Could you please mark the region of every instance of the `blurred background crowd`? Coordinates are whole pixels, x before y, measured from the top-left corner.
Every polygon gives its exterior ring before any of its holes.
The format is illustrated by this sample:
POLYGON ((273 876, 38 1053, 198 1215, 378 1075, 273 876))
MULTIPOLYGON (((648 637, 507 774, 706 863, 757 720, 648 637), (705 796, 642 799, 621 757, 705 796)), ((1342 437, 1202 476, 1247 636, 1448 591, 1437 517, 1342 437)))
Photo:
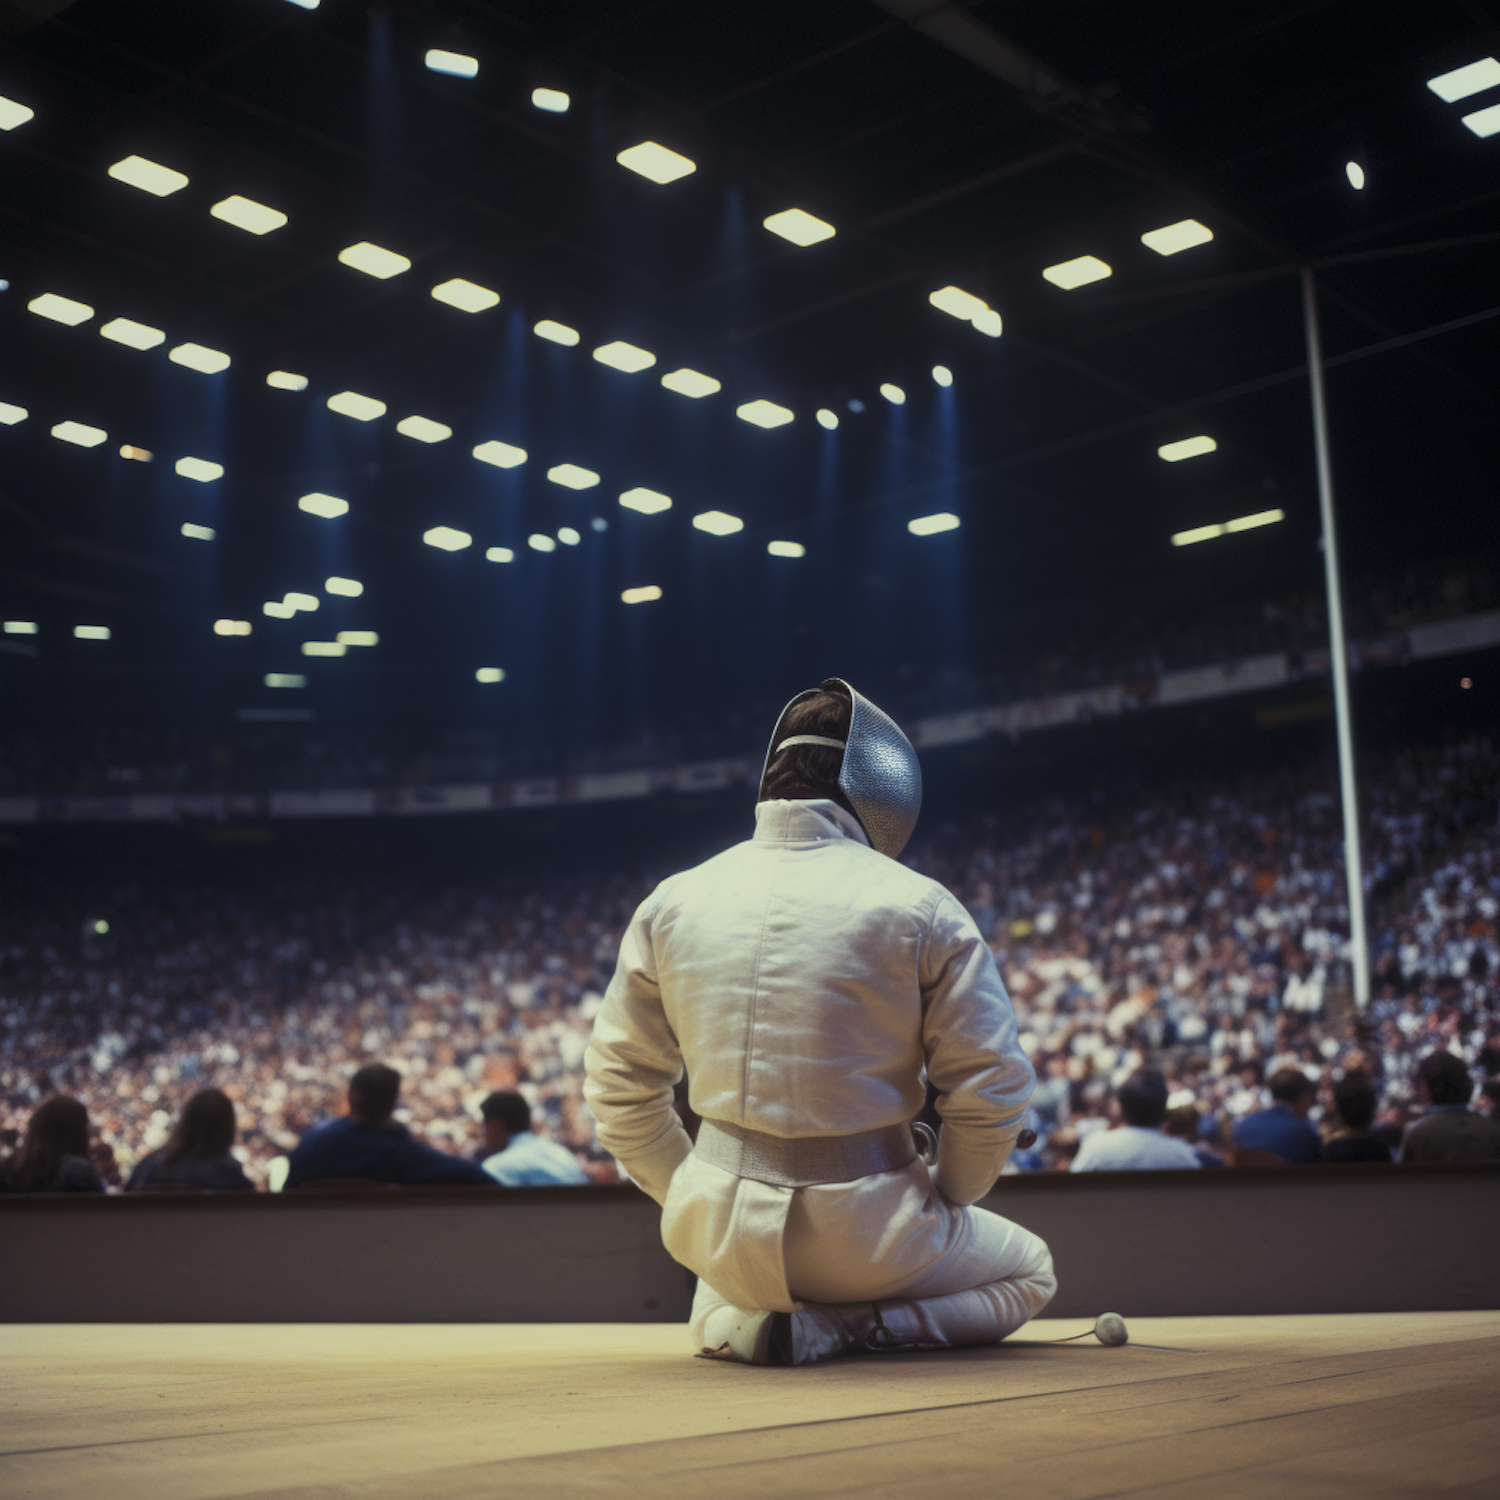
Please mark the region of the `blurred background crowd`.
MULTIPOLYGON (((1500 757, 1487 737, 1372 754, 1365 762, 1366 850, 1375 976, 1373 1004, 1356 1014, 1350 990, 1339 815, 1325 760, 1179 779, 1123 795, 1055 795, 928 821, 904 857, 958 894, 990 940, 1040 1079, 1030 1121, 1038 1140, 1014 1159, 1020 1171, 1068 1166, 1089 1134, 1113 1122, 1120 1083, 1144 1067, 1164 1074, 1176 1126, 1208 1153, 1230 1154, 1234 1122, 1267 1106, 1272 1075, 1296 1068, 1316 1085, 1313 1125, 1337 1129, 1330 1091, 1350 1071, 1369 1077, 1379 1099, 1374 1125, 1394 1146, 1421 1108, 1416 1063, 1436 1048, 1462 1059, 1480 1088, 1476 1109, 1500 1117, 1500 757)), ((87 1106, 97 1167, 115 1185, 165 1142, 187 1097, 212 1085, 233 1100, 239 1130, 233 1153, 258 1187, 310 1127, 341 1112, 350 1076, 377 1061, 404 1076, 396 1118, 427 1144, 465 1158, 483 1151, 482 1101, 494 1091, 517 1091, 533 1106, 537 1135, 564 1145, 592 1181, 615 1181, 614 1163, 599 1149, 581 1090, 583 1053, 630 911, 672 864, 665 851, 638 848, 566 873, 456 873, 448 879, 368 858, 331 880, 326 870, 239 881, 161 879, 12 886, 0 915, 0 1131, 12 1146, 43 1099, 64 1092, 87 1106)))

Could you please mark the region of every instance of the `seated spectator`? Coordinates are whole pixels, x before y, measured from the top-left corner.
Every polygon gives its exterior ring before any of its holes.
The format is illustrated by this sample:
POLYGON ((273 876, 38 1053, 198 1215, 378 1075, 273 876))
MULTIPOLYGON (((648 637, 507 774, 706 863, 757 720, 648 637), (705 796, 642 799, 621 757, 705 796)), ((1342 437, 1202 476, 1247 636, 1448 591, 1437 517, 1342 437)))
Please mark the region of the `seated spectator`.
POLYGON ((1168 1085, 1162 1073, 1154 1069, 1141 1069, 1127 1078, 1117 1089, 1116 1098, 1123 1123, 1111 1129, 1092 1131, 1084 1140, 1070 1170, 1074 1172, 1109 1170, 1199 1169, 1202 1163, 1187 1142, 1169 1137, 1160 1129, 1167 1116, 1168 1085))
POLYGON ((1190 1146, 1198 1160, 1200 1167, 1207 1169, 1224 1168, 1227 1164, 1224 1159, 1206 1146, 1203 1141, 1199 1110, 1193 1104, 1182 1104, 1168 1110, 1163 1127, 1165 1134, 1175 1139, 1180 1139, 1190 1146))
POLYGON ((533 1130, 530 1105, 519 1092, 493 1092, 482 1102, 481 1111, 486 1145, 490 1152, 483 1164, 483 1169, 504 1186, 552 1185, 586 1183, 590 1180, 571 1152, 561 1145, 544 1138, 533 1130))
POLYGON ((1422 1058, 1417 1069, 1419 1095, 1427 1110, 1407 1128, 1399 1154, 1402 1161, 1459 1161, 1500 1159, 1500 1122, 1477 1114, 1469 1108, 1475 1086, 1467 1064, 1447 1050, 1437 1050, 1422 1058))
POLYGON ((349 1081, 347 1115, 311 1129, 288 1155, 287 1189, 326 1178, 356 1177, 403 1185, 448 1183, 493 1186, 495 1181, 476 1163, 454 1157, 414 1140, 405 1126, 393 1120, 402 1076, 394 1069, 381 1063, 361 1067, 349 1081))
POLYGON ((1273 1102, 1269 1108, 1253 1112, 1235 1123, 1232 1134, 1235 1147, 1242 1151, 1263 1152, 1291 1163, 1300 1164, 1316 1162, 1323 1158, 1320 1136, 1307 1117, 1318 1093, 1316 1084, 1297 1067, 1283 1067, 1272 1074, 1267 1086, 1273 1102))
POLYGON ((1391 1149, 1370 1132, 1378 1101, 1377 1094, 1369 1077, 1360 1070, 1350 1070, 1332 1088, 1333 1107, 1339 1125, 1323 1143, 1322 1159, 1327 1162, 1392 1161, 1391 1149))
POLYGON ((142 1158, 125 1184, 125 1191, 139 1191, 147 1188, 174 1187, 220 1191, 254 1191, 254 1187, 231 1150, 237 1130, 233 1103, 221 1090, 210 1088, 195 1093, 188 1101, 166 1145, 142 1158))
POLYGON ((0 1168, 0 1182, 7 1191, 25 1193, 48 1192, 104 1192, 104 1184, 90 1157, 90 1127, 87 1109, 79 1100, 58 1094, 43 1102, 32 1114, 21 1144, 0 1168))

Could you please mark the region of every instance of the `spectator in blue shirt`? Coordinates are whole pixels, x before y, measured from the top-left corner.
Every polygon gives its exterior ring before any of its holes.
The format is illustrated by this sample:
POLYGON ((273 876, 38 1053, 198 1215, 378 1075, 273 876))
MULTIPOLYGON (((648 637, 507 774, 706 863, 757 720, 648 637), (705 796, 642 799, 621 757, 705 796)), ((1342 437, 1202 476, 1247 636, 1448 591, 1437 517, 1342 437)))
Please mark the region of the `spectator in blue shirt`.
POLYGON ((385 1064, 373 1064, 360 1068, 349 1081, 348 1115, 311 1129, 288 1156, 289 1168, 285 1185, 288 1189, 325 1178, 356 1177, 403 1185, 461 1184, 492 1187, 495 1181, 476 1163, 448 1155, 413 1139, 406 1127, 392 1120, 400 1089, 400 1073, 385 1064))
POLYGON ((1272 1100, 1271 1107, 1247 1115, 1234 1124, 1232 1134, 1235 1147, 1243 1151, 1262 1151, 1293 1164, 1315 1163, 1323 1159, 1320 1136, 1307 1117, 1317 1095, 1317 1085, 1298 1068, 1286 1066, 1273 1073, 1267 1084, 1272 1100))
POLYGON ((519 1092, 502 1091, 489 1094, 480 1107, 488 1153, 482 1169, 504 1186, 559 1185, 585 1183, 590 1181, 572 1153, 560 1144, 547 1140, 533 1131, 530 1104, 519 1092))

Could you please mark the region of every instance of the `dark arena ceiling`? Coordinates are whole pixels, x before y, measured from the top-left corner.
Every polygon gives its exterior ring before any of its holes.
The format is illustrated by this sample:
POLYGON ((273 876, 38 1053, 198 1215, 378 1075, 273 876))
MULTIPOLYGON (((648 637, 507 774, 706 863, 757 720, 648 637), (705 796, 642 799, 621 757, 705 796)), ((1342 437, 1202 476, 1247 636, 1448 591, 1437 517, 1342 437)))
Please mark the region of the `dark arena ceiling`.
POLYGON ((879 696, 906 672, 970 667, 1051 641, 1082 650, 1132 621, 1185 620, 1219 602, 1319 589, 1321 580, 1299 266, 1318 274, 1344 568, 1353 579, 1495 546, 1500 141, 1463 124, 1500 90, 1446 103, 1427 80, 1500 51, 1494 9, 1475 0, 1410 3, 932 3, 928 0, 515 0, 382 4, 359 0, 10 0, 0 8, 0 95, 35 112, 0 138, 0 400, 29 414, 0 429, 0 612, 39 631, 5 637, 0 676, 13 724, 106 715, 207 719, 294 697, 324 721, 403 719, 458 724, 568 711, 595 727, 738 692, 777 697, 835 670, 879 696), (647 140, 671 148, 697 169, 665 184, 626 170, 616 154, 647 140), (209 213, 235 194, 286 214, 282 227, 254 235, 209 213), (1285 519, 1200 546, 1173 546, 1173 533, 1275 509, 1285 519), (963 289, 1002 317, 996 338, 929 302, 946 285, 963 289), (762 227, 790 207, 832 224, 833 237, 799 248, 762 227), (133 155, 187 176, 163 197, 108 175, 133 155), (340 263, 339 252, 366 241, 411 262, 384 280, 340 263), (1162 256, 1141 235, 1191 218, 1212 241, 1162 256), (499 305, 470 314, 430 295, 456 278, 499 293, 499 305), (344 630, 376 631, 380 644, 321 661, 300 648, 344 630), (1064 290, 1041 272, 1087 255, 1113 274, 1064 290), (615 340, 651 352, 655 365, 630 374, 590 357, 615 340), (46 292, 93 309, 73 327, 27 310, 46 292), (686 367, 722 383, 700 399, 663 388, 661 376, 686 367), (423 66, 434 47, 478 59, 477 77, 443 76, 423 66), (165 335, 147 350, 99 336, 118 317, 165 335), (326 406, 348 390, 385 404, 367 424, 326 406), (231 357, 209 374, 168 357, 189 342, 231 357), (1217 451, 1167 464, 1158 447, 1203 433, 1217 451), (756 400, 786 408, 793 420, 768 430, 736 416, 756 400), (472 456, 491 440, 526 450, 526 462, 502 469, 472 456), (106 433, 89 448, 50 435, 65 420, 106 433), (415 414, 452 431, 430 443, 396 430, 415 414), (317 612, 266 616, 291 591, 319 598, 317 612), (619 505, 636 488, 672 498, 656 515, 619 505), (309 492, 348 501, 331 520, 298 507, 309 492), (587 490, 548 480, 565 463, 600 476, 587 490), (907 522, 942 512, 959 528, 918 537, 907 522), (744 521, 730 536, 693 526, 709 510, 744 521), (468 534, 460 551, 423 545, 434 526, 468 534), (535 335, 541 319, 577 330, 574 348, 535 335), (223 466, 217 480, 182 477, 183 456, 223 466), (308 677, 295 696, 263 685, 273 671, 308 677), (567 92, 566 113, 536 108, 537 87, 567 92), (305 391, 268 387, 272 370, 305 375, 305 391), (358 599, 328 594, 329 576, 361 581, 358 599), (626 605, 622 590, 655 585, 660 601, 626 605), (215 636, 218 619, 250 622, 248 637, 215 636), (74 639, 77 623, 108 626, 109 641, 74 639))

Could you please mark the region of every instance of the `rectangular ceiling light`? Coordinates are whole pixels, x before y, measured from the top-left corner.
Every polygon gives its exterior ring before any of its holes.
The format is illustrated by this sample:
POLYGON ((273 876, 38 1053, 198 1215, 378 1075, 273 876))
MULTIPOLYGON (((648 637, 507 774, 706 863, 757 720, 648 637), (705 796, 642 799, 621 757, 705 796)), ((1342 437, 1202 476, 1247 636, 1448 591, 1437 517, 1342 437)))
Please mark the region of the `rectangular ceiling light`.
POLYGON ((1500 131, 1500 104, 1496 104, 1462 117, 1462 123, 1480 138, 1487 138, 1500 131))
POLYGON ((267 616, 280 619, 290 619, 298 612, 294 606, 283 601, 267 601, 263 606, 263 613, 267 616))
POLYGON ((4 402, 0 402, 0 425, 14 425, 26 419, 28 415, 27 409, 18 405, 4 402))
POLYGON ((1168 462, 1174 462, 1216 451, 1217 447, 1216 440, 1206 435, 1200 435, 1159 446, 1157 451, 1160 458, 1168 462))
POLYGON ((619 505, 644 514, 655 514, 670 509, 672 505, 671 499, 666 495, 644 487, 638 487, 619 495, 619 505))
POLYGON ((495 307, 501 300, 498 293, 461 278, 454 278, 432 288, 430 296, 446 304, 469 313, 477 313, 495 307))
MULTIPOLYGON (((280 689, 298 689, 305 688, 307 684, 307 678, 300 674, 294 674, 274 672, 265 674, 264 684, 267 688, 280 689)), ((300 3, 300 0, 294 0, 294 3, 300 3)))
POLYGON ((485 556, 487 560, 498 563, 511 563, 516 555, 512 549, 500 546, 491 546, 486 551, 485 556))
POLYGON ((659 184, 669 183, 695 171, 697 166, 692 160, 653 141, 646 141, 618 153, 616 159, 623 166, 659 184))
POLYGON ((1213 524, 1183 531, 1172 535, 1171 539, 1173 546, 1182 546, 1278 522, 1284 519, 1284 511, 1277 509, 1240 518, 1230 522, 1213 524))
POLYGON ((283 604, 295 611, 300 610, 311 612, 318 610, 320 602, 315 595, 297 591, 290 591, 284 595, 283 604))
POLYGON ((333 576, 325 580, 325 593, 346 597, 360 597, 364 590, 363 584, 358 581, 337 576, 333 576))
POLYGON ((740 419, 763 428, 769 429, 778 427, 792 421, 794 416, 793 411, 767 400, 761 399, 739 406, 736 410, 736 414, 740 419))
POLYGON ((721 388, 721 382, 714 378, 688 368, 680 368, 661 377, 661 383, 665 388, 691 398, 698 399, 718 392, 721 388))
POLYGON ((329 398, 326 404, 330 410, 363 422, 368 422, 384 415, 387 409, 384 402, 350 391, 343 391, 329 398))
POLYGON ((101 336, 140 351, 145 351, 155 347, 165 340, 165 335, 162 330, 122 317, 118 317, 101 326, 99 331, 101 336))
POLYGON ((75 326, 94 317, 94 309, 86 304, 52 293, 44 293, 32 299, 27 305, 29 311, 46 318, 71 326, 75 326))
POLYGON ((570 463, 565 463, 549 469, 546 477, 556 484, 576 490, 591 488, 600 482, 600 476, 592 471, 570 463))
POLYGON ((483 684, 496 684, 502 682, 506 675, 504 669, 491 666, 477 668, 475 675, 476 681, 483 684))
POLYGON ((960 524, 960 518, 954 514, 944 512, 914 519, 908 522, 908 532, 918 536, 927 536, 957 529, 960 524))
POLYGON ((396 431, 405 436, 430 444, 443 441, 452 436, 452 429, 436 421, 418 415, 414 415, 403 419, 396 424, 396 431))
POLYGON ((70 419, 57 424, 51 428, 51 435, 62 440, 82 447, 91 448, 103 443, 107 437, 106 431, 70 419))
POLYGON ((1087 255, 1043 269, 1042 276, 1053 284, 1065 289, 1072 289, 1112 275, 1112 268, 1095 256, 1087 255))
POLYGON ((554 538, 544 533, 535 533, 528 536, 528 545, 535 550, 546 553, 550 553, 556 550, 557 544, 554 538))
POLYGON ((302 642, 301 651, 303 655, 315 657, 341 657, 345 655, 347 646, 339 642, 315 641, 302 642))
POLYGON ((81 624, 74 627, 73 634, 75 638, 87 640, 109 640, 111 636, 110 627, 99 625, 81 624))
POLYGON ((1141 236, 1142 243, 1160 255, 1168 256, 1213 240, 1213 232, 1197 220, 1189 218, 1148 232, 1141 236))
POLYGON ((134 445, 122 445, 119 450, 120 456, 133 461, 146 462, 151 462, 154 456, 151 451, 134 445))
POLYGON ((270 373, 267 377, 266 383, 275 388, 297 392, 306 391, 308 384, 307 377, 294 373, 277 370, 270 373))
POLYGON ((692 519, 692 524, 695 528, 717 536, 723 536, 736 533, 744 528, 743 519, 718 510, 711 510, 695 515, 692 519))
POLYGON ((972 325, 977 331, 989 337, 996 338, 1001 336, 1003 329, 1001 315, 994 309, 987 306, 973 316, 972 325))
POLYGON ((471 534, 444 525, 431 528, 424 532, 422 539, 425 544, 446 551, 456 551, 468 548, 472 542, 471 534))
POLYGON ((132 155, 108 167, 108 176, 159 197, 167 196, 185 187, 190 179, 184 174, 139 156, 132 155))
POLYGON ((767 552, 773 556, 789 558, 800 558, 804 556, 806 550, 804 545, 793 541, 771 540, 767 545, 767 552))
POLYGON ((429 49, 425 54, 424 63, 429 70, 450 76, 469 78, 477 77, 478 63, 476 58, 464 54, 438 49, 429 49))
POLYGON ((379 644, 378 633, 372 630, 345 630, 337 633, 336 642, 344 646, 365 647, 373 647, 379 644))
POLYGON ((825 240, 834 236, 836 232, 832 225, 798 208, 791 208, 772 215, 762 221, 765 228, 796 245, 805 247, 825 240))
POLYGON ((27 122, 34 117, 34 110, 4 96, 0 96, 0 130, 9 131, 27 122))
POLYGON ((646 602, 652 602, 662 598, 662 589, 658 586, 651 585, 625 589, 620 596, 625 604, 636 604, 646 602))
POLYGON ((557 113, 567 112, 571 103, 570 97, 565 91, 542 87, 538 87, 532 91, 531 101, 535 107, 546 112, 557 113))
POLYGON ((627 373, 634 373, 652 366, 657 362, 654 354, 623 341, 614 341, 593 351, 593 358, 599 362, 627 373))
POLYGON ((575 528, 566 526, 558 528, 557 539, 566 545, 573 546, 579 545, 582 539, 581 534, 575 528))
POLYGON ((249 636, 251 632, 251 622, 224 618, 214 621, 213 631, 217 635, 227 637, 249 636))
POLYGON ((360 242, 339 252, 338 259, 341 263, 378 279, 387 279, 410 269, 411 262, 408 258, 368 242, 360 242))
POLYGON ((1453 103, 1486 89, 1500 85, 1500 61, 1490 56, 1428 80, 1427 87, 1446 102, 1453 103))
POLYGON ((213 541, 217 535, 213 528, 189 522, 181 524, 180 532, 185 538, 206 541, 213 541))
POLYGON ((551 342, 570 347, 580 343, 580 335, 577 330, 550 319, 544 319, 535 324, 533 330, 536 335, 551 342))
POLYGON ((178 460, 175 465, 175 471, 178 475, 201 482, 209 482, 221 478, 224 472, 223 467, 214 462, 194 457, 185 457, 178 460))
POLYGON ((328 519, 340 517, 348 512, 349 508, 348 502, 341 498, 319 492, 313 492, 298 498, 298 508, 305 512, 319 517, 328 519))
POLYGON ((39 628, 36 622, 26 621, 6 620, 4 624, 4 633, 10 635, 35 635, 39 633, 39 628))
POLYGON ((245 231, 259 236, 280 228, 288 222, 288 216, 284 213, 239 195, 234 195, 211 206, 210 213, 213 217, 245 231))
POLYGON ((964 321, 969 321, 987 309, 988 305, 984 300, 950 284, 929 294, 929 302, 940 310, 964 321))
POLYGON ((185 343, 168 352, 171 361, 203 373, 216 374, 228 368, 231 362, 229 355, 194 343, 185 343))
POLYGON ((1224 523, 1225 532, 1231 534, 1275 523, 1284 519, 1284 511, 1278 508, 1234 519, 1224 523))
POLYGON ((476 446, 472 451, 474 458, 492 465, 503 468, 512 468, 524 463, 527 457, 526 450, 497 440, 490 440, 476 446))

